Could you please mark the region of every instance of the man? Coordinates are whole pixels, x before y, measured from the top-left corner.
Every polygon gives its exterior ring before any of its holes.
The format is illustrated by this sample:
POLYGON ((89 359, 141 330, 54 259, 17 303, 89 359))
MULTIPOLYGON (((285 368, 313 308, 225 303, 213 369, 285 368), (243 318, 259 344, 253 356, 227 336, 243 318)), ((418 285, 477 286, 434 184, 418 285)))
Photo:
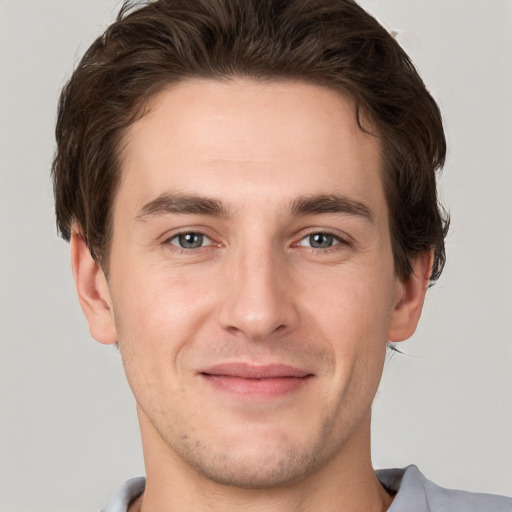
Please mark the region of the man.
POLYGON ((350 0, 160 0, 135 10, 123 9, 117 21, 91 46, 63 92, 59 110, 54 180, 59 231, 71 244, 72 265, 79 298, 93 337, 104 344, 118 343, 126 374, 136 400, 146 466, 146 478, 129 481, 103 510, 178 511, 198 510, 363 511, 512 510, 511 499, 444 490, 427 481, 415 467, 374 473, 370 456, 370 409, 381 375, 387 342, 407 339, 416 329, 427 287, 442 273, 447 222, 436 200, 435 172, 444 163, 445 143, 439 110, 404 52, 377 22, 350 0))

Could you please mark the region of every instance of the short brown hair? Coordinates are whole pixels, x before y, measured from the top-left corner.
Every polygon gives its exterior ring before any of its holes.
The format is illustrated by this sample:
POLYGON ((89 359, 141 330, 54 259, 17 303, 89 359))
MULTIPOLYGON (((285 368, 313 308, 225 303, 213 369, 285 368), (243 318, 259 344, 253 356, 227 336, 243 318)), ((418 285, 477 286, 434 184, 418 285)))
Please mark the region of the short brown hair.
POLYGON ((301 80, 343 91, 355 100, 359 126, 361 112, 370 120, 381 140, 384 164, 384 187, 390 213, 390 229, 396 273, 404 281, 412 273, 411 260, 421 253, 432 249, 435 257, 430 280, 438 279, 445 262, 444 240, 449 222, 437 200, 436 173, 444 163, 446 147, 440 112, 406 53, 382 26, 352 0, 158 0, 138 8, 126 2, 113 24, 88 49, 61 95, 56 129, 57 149, 53 165, 53 175, 58 229, 63 237, 69 240, 73 226, 77 225, 93 256, 104 269, 108 269, 108 257, 111 238, 112 206, 119 180, 120 144, 126 129, 143 114, 148 99, 168 85, 191 78, 227 79, 237 77, 301 80))

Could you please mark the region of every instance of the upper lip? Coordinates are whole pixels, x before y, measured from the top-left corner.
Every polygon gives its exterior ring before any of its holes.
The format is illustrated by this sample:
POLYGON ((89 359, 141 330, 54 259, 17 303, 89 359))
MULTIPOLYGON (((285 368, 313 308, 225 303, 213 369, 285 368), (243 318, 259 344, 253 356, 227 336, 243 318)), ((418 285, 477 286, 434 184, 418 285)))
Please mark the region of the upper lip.
POLYGON ((301 378, 312 374, 311 373, 296 367, 284 364, 274 364, 258 365, 239 362, 225 363, 215 365, 201 370, 197 373, 218 376, 235 377, 249 379, 282 378, 290 377, 301 378))

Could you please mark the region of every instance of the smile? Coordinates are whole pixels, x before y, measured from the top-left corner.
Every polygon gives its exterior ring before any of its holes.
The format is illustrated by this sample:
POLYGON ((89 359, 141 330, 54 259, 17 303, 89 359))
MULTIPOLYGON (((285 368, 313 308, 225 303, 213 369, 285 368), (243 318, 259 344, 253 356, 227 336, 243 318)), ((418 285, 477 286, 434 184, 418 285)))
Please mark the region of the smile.
POLYGON ((199 375, 213 388, 230 394, 240 399, 265 400, 278 398, 298 390, 311 380, 314 375, 303 370, 287 365, 269 365, 257 366, 244 363, 230 363, 219 365, 200 371, 199 375))

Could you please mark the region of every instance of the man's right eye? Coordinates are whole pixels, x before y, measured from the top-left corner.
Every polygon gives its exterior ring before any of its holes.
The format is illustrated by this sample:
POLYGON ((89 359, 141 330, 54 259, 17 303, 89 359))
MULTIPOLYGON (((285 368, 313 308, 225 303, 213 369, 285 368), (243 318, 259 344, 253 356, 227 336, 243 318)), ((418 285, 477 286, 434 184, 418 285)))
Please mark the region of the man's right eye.
POLYGON ((196 249, 207 246, 212 244, 212 240, 207 236, 201 233, 189 232, 179 234, 169 239, 168 242, 169 243, 183 249, 196 249))

